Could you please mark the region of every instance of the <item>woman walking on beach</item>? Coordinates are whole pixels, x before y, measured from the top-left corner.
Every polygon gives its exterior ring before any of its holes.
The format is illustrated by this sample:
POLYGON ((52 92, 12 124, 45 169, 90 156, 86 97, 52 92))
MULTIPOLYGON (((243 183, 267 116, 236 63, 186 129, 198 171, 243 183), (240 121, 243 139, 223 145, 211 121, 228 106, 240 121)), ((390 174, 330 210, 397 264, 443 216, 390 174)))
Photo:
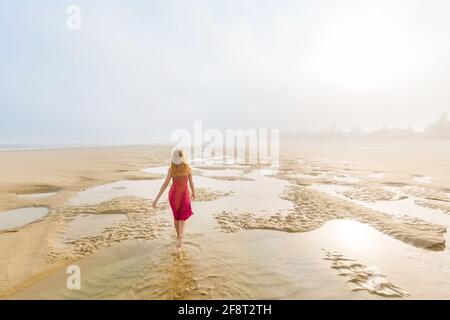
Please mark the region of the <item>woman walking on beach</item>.
POLYGON ((169 201, 174 217, 174 224, 177 234, 177 248, 181 247, 185 224, 186 220, 193 214, 191 206, 191 199, 195 201, 195 190, 190 167, 184 157, 182 150, 175 150, 172 155, 171 165, 168 170, 166 178, 156 198, 153 203, 153 207, 156 208, 159 199, 166 189, 171 179, 172 179, 172 185, 169 192, 169 201), (190 197, 189 191, 188 182, 192 193, 190 197))

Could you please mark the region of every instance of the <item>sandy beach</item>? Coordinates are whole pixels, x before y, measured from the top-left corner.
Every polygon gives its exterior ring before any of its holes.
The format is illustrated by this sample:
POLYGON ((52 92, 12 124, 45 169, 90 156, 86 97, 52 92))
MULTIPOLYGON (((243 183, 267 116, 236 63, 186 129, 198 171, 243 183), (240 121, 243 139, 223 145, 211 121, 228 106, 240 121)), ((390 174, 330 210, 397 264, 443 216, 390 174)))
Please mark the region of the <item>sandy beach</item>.
POLYGON ((171 212, 164 194, 160 207, 153 209, 151 204, 162 182, 170 157, 170 146, 124 146, 0 152, 0 297, 4 299, 409 299, 450 299, 450 255, 447 230, 450 226, 450 147, 449 141, 373 142, 326 142, 282 143, 280 151, 280 168, 268 170, 262 165, 240 163, 230 164, 203 163, 192 165, 198 193, 197 200, 193 203, 194 215, 189 221, 182 251, 176 252, 171 212), (82 270, 82 287, 78 290, 66 289, 66 267, 75 264, 82 270))

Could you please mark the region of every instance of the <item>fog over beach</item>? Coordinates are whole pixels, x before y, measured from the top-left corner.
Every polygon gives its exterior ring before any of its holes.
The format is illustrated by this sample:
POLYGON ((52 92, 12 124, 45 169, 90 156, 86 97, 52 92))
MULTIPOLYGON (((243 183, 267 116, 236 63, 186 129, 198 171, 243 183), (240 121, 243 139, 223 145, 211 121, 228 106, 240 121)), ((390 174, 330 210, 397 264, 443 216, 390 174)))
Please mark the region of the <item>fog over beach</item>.
POLYGON ((80 29, 68 29, 66 20, 70 18, 66 4, 49 1, 30 3, 3 2, 0 6, 1 36, 7 49, 0 51, 3 72, 0 77, 0 144, 107 144, 170 143, 170 133, 177 128, 191 128, 194 121, 201 120, 207 128, 269 128, 316 131, 333 126, 347 130, 357 127, 367 131, 383 127, 424 129, 445 112, 449 112, 450 57, 450 23, 448 19, 450 4, 445 0, 343 1, 334 4, 327 1, 197 1, 193 4, 175 0, 146 2, 130 4, 117 1, 80 1, 76 2, 80 12, 80 29))
POLYGON ((158 0, 152 1, 80 0, 73 4, 48 0, 36 2, 1 1, 0 6, 1 69, 0 82, 0 299, 450 299, 450 252, 449 248, 450 194, 450 2, 442 0, 278 1, 158 0), (174 161, 172 150, 182 145, 197 193, 181 244, 174 231, 174 210, 165 191, 157 206, 154 201, 174 161))

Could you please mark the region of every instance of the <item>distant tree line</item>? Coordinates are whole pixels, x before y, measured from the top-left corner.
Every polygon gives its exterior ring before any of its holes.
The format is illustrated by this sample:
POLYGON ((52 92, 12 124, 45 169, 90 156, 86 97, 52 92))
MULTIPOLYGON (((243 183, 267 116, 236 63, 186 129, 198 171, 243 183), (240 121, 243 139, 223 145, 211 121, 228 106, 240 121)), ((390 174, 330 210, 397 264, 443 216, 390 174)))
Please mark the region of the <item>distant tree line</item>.
POLYGON ((445 140, 450 140, 450 122, 447 118, 447 113, 444 113, 439 117, 437 121, 425 128, 423 132, 414 131, 411 127, 406 129, 398 128, 389 128, 385 127, 378 129, 366 132, 358 128, 354 128, 348 131, 339 130, 334 127, 318 131, 307 131, 285 132, 281 132, 281 138, 287 140, 311 140, 315 139, 320 140, 357 140, 361 139, 366 140, 413 140, 422 139, 445 140))

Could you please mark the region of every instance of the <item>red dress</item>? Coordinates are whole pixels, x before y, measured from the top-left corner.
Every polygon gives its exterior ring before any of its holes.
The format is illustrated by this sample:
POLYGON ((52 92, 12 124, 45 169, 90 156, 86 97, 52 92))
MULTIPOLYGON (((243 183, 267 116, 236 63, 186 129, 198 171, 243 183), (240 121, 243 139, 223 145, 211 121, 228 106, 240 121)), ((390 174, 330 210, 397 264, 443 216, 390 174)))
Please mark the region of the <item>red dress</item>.
POLYGON ((169 199, 170 205, 172 209, 174 220, 187 220, 193 213, 191 207, 190 195, 188 187, 188 175, 172 177, 172 185, 169 192, 169 199))

